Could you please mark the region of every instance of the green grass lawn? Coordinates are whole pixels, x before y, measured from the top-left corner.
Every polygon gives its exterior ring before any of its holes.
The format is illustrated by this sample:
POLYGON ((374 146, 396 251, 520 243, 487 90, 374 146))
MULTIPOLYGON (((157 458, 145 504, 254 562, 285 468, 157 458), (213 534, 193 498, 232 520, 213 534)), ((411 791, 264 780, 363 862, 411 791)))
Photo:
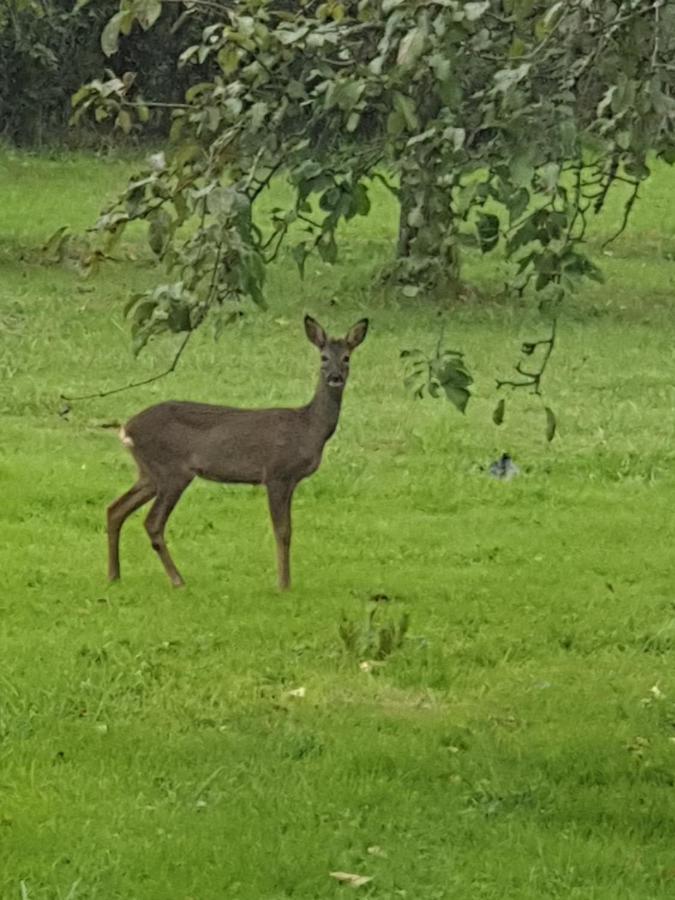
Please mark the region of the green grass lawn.
POLYGON ((467 271, 479 289, 476 298, 453 304, 403 303, 373 287, 373 274, 389 252, 397 211, 380 192, 371 219, 351 224, 336 268, 313 260, 303 283, 284 254, 270 275, 268 312, 253 312, 215 341, 207 329, 195 338, 175 375, 146 387, 61 409, 60 393, 83 394, 149 375, 169 364, 175 340, 155 342, 135 361, 121 307, 130 289, 161 277, 146 261, 109 266, 87 283, 65 268, 38 265, 31 250, 63 222, 83 228, 125 181, 128 163, 82 157, 49 159, 5 154, 0 157, 0 562, 0 898, 79 900, 313 900, 351 895, 328 874, 334 870, 373 876, 357 893, 378 900, 671 898, 675 891, 675 613, 673 526, 675 498, 675 331, 672 314, 675 195, 672 172, 660 168, 646 187, 629 232, 602 256, 599 241, 620 222, 619 197, 592 232, 608 283, 588 289, 566 309, 544 391, 559 420, 559 436, 546 445, 541 404, 523 396, 511 398, 501 430, 491 424, 495 377, 510 373, 521 339, 539 337, 547 328, 526 304, 500 301, 501 266, 471 257, 467 271), (294 503, 293 592, 276 593, 274 544, 262 490, 200 483, 191 486, 170 521, 167 540, 188 587, 171 589, 136 514, 123 531, 121 584, 106 583, 104 507, 132 483, 135 469, 113 432, 97 427, 169 397, 246 405, 301 404, 313 391, 319 359, 301 329, 303 312, 311 312, 336 334, 367 314, 373 329, 354 358, 340 425, 318 473, 299 487, 294 503), (464 418, 442 401, 414 402, 402 386, 401 348, 431 348, 444 323, 448 345, 464 349, 477 389, 464 418), (362 629, 377 594, 387 595, 374 624, 411 616, 408 638, 381 666, 361 667, 365 655, 347 649, 338 631, 343 616, 362 629), (481 468, 505 448, 526 471, 508 485, 489 479, 481 468))

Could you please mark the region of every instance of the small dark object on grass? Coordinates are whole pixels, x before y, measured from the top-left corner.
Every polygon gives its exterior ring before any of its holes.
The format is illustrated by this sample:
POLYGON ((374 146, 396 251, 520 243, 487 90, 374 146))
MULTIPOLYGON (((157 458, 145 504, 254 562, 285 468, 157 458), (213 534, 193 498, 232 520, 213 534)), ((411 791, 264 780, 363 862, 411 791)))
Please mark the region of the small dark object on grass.
POLYGON ((520 474, 520 469, 513 461, 509 454, 503 453, 499 459, 491 464, 488 471, 490 476, 500 480, 510 480, 520 474))

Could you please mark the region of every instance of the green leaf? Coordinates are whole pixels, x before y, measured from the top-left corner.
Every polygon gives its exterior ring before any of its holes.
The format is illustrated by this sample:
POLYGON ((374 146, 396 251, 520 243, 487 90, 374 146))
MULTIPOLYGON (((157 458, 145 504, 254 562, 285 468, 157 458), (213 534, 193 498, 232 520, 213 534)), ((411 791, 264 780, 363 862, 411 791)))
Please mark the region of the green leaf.
POLYGON ((305 266, 306 259, 308 255, 306 244, 302 243, 292 247, 291 254, 297 265, 301 278, 304 278, 305 266))
POLYGON ((456 407, 458 411, 464 414, 466 410, 470 397, 470 393, 467 389, 447 383, 442 386, 448 400, 456 407))
POLYGON ((496 90, 503 92, 507 92, 527 76, 531 67, 531 63, 521 63, 519 66, 497 71, 494 76, 496 90))
POLYGON ((252 250, 242 254, 240 265, 240 283, 243 292, 250 295, 256 305, 265 308, 265 301, 263 291, 266 276, 264 260, 259 252, 252 250))
POLYGON ((632 132, 628 129, 622 129, 616 133, 615 137, 615 141, 618 147, 623 150, 627 150, 630 148, 632 141, 632 132))
POLYGON ((123 310, 123 314, 126 318, 129 315, 136 305, 145 295, 144 293, 133 293, 124 305, 123 310))
POLYGON ((510 223, 520 218, 526 210, 529 204, 530 196, 526 188, 521 187, 509 196, 507 203, 509 213, 510 223))
POLYGON ((484 253, 491 251, 497 244, 499 240, 499 228, 500 224, 497 216, 493 214, 480 213, 477 222, 477 228, 481 251, 484 253))
POLYGON ((499 426, 503 423, 504 419, 505 409, 505 399, 501 398, 497 404, 494 410, 492 415, 492 419, 495 425, 499 426))
POLYGON ((489 0, 483 0, 483 2, 467 2, 463 4, 462 10, 467 21, 475 21, 482 17, 485 12, 489 9, 490 5, 489 0))
POLYGON ((365 82, 359 80, 341 79, 342 80, 332 82, 327 91, 325 98, 326 108, 331 108, 337 106, 345 112, 351 111, 362 95, 365 89, 365 82))
POLYGON ((528 219, 513 233, 507 242, 506 247, 507 256, 510 257, 518 250, 537 239, 538 234, 537 229, 532 219, 528 219))
POLYGON ((426 29, 421 26, 417 26, 406 33, 399 44, 397 59, 397 65, 405 67, 412 67, 417 61, 423 52, 426 40, 426 29))
POLYGON ((406 221, 411 228, 418 229, 423 227, 426 221, 423 208, 419 206, 416 206, 408 213, 406 221))
POLYGON ((160 15, 162 10, 162 4, 161 0, 141 0, 140 9, 137 13, 138 20, 143 30, 148 30, 156 22, 160 15))
POLYGON ((71 107, 74 108, 80 104, 85 98, 90 97, 95 91, 91 84, 86 84, 73 94, 71 98, 71 107))
POLYGON ((132 128, 132 120, 128 111, 124 109, 121 109, 116 118, 115 125, 121 129, 125 134, 129 134, 132 128))
POLYGON ((208 193, 207 200, 207 207, 209 212, 218 218, 221 222, 225 222, 229 217, 249 210, 250 202, 247 196, 233 187, 225 187, 217 186, 208 193))
POLYGON ((117 52, 118 48, 120 28, 125 12, 119 12, 112 16, 105 26, 101 35, 101 47, 103 52, 106 56, 110 56, 117 52))
MULTIPOLYGON (((149 299, 141 303, 137 302, 145 295, 141 294, 134 295, 132 307, 135 305, 134 314, 134 319, 132 327, 132 333, 137 334, 141 328, 149 322, 153 315, 158 305, 157 299, 149 299)), ((147 336, 146 339, 141 346, 143 346, 147 340, 147 336)))
POLYGON ((328 232, 322 236, 317 245, 318 252, 323 261, 330 263, 335 263, 338 253, 334 235, 333 232, 328 232))
POLYGON ((554 162, 550 162, 540 168, 538 172, 538 179, 541 186, 546 193, 551 194, 556 192, 560 175, 560 165, 554 162))
POLYGON ((419 129, 419 120, 416 113, 414 104, 411 98, 396 90, 393 95, 393 104, 394 108, 401 116, 407 128, 411 131, 415 131, 419 129))
POLYGON ((405 130, 405 119, 399 111, 395 110, 389 113, 387 120, 387 133, 392 137, 397 137, 405 130))
POLYGON ((351 207, 354 215, 368 216, 371 206, 367 189, 364 184, 358 183, 353 188, 351 196, 351 207))
POLYGON ((455 151, 461 150, 464 145, 466 137, 466 132, 464 128, 452 127, 448 127, 443 132, 443 138, 451 142, 455 151))
POLYGON ((163 209, 158 209, 153 212, 149 222, 148 239, 151 248, 156 255, 162 257, 172 230, 172 220, 170 215, 163 209))
POLYGON ((353 133, 358 128, 360 121, 361 117, 361 113, 358 111, 352 111, 347 119, 346 128, 349 133, 353 133))
POLYGON ((534 174, 534 168, 531 163, 529 156, 525 154, 515 154, 509 161, 509 173, 514 186, 528 188, 531 184, 534 174))
POLYGON ((240 50, 236 47, 229 44, 219 50, 217 56, 218 63, 224 75, 232 75, 238 68, 240 57, 240 50))
POLYGON ((178 64, 179 68, 183 66, 196 54, 197 54, 200 48, 200 45, 196 44, 187 47, 184 51, 182 51, 178 58, 178 64))
POLYGON ((598 104, 596 111, 597 118, 601 118, 606 109, 611 105, 614 94, 617 90, 617 85, 615 84, 610 86, 598 104))
POLYGON ((567 119, 561 123, 560 128, 561 140, 563 152, 567 158, 571 158, 575 154, 577 147, 577 131, 576 126, 573 120, 567 119))
POLYGON ((555 415, 549 406, 545 406, 546 424, 546 438, 548 442, 552 441, 556 433, 557 425, 557 421, 555 415))
POLYGON ((262 125, 268 113, 268 104, 259 100, 251 106, 249 113, 250 126, 253 131, 257 131, 262 125))
POLYGON ((449 79, 451 71, 451 59, 445 54, 435 52, 428 57, 428 64, 432 69, 436 78, 440 82, 445 82, 449 79))
POLYGON ((300 25, 299 27, 293 28, 285 28, 282 26, 276 30, 275 34, 278 41, 286 47, 299 41, 307 35, 309 31, 309 27, 306 25, 300 25))

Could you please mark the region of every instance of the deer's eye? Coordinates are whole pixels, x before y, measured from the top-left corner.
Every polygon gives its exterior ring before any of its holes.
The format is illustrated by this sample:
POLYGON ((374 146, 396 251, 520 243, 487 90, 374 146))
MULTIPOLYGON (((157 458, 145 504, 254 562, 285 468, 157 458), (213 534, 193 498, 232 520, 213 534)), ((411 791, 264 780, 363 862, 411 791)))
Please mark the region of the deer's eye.
POLYGON ((327 354, 323 353, 321 355, 321 360, 323 363, 327 363, 329 360, 329 358, 327 354))
POLYGON ((349 355, 345 355, 344 357, 343 355, 342 362, 343 364, 348 365, 350 360, 350 356, 349 355))

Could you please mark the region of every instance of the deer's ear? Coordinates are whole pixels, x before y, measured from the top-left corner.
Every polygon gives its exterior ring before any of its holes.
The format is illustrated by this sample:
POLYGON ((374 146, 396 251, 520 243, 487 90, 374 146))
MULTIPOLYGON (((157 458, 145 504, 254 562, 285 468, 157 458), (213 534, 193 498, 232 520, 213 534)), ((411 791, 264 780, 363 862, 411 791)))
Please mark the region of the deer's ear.
POLYGON ((324 347, 327 341, 327 337, 326 333, 320 324, 310 316, 306 314, 304 321, 306 335, 311 342, 320 349, 324 347))
POLYGON ((351 328, 346 337, 345 340, 351 351, 362 343, 366 336, 368 330, 369 322, 368 318, 363 318, 351 328))

